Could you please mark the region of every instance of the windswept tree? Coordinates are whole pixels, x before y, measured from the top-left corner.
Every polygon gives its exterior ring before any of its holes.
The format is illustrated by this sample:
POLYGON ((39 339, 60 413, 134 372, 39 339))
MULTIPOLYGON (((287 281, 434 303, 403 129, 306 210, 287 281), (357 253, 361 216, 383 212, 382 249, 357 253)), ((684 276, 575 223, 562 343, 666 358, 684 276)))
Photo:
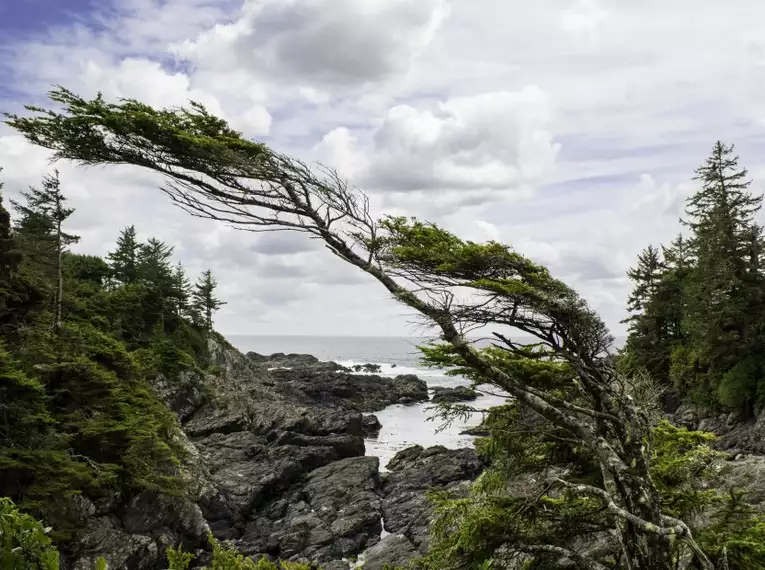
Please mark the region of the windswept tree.
MULTIPOLYGON (((514 532, 479 552, 486 563, 514 552, 590 569, 675 570, 680 557, 705 570, 715 566, 696 541, 690 527, 662 503, 662 492, 652 476, 654 423, 642 405, 640 385, 621 374, 612 357, 612 339, 603 323, 574 290, 507 246, 496 242, 481 244, 465 241, 436 225, 406 218, 374 219, 367 198, 329 169, 316 169, 245 138, 196 103, 190 109, 158 110, 132 99, 108 104, 101 96, 87 101, 60 87, 50 95, 64 109, 57 111, 29 107, 35 117, 8 116, 8 123, 32 142, 55 151, 53 156, 86 164, 135 164, 166 175, 164 190, 185 211, 251 231, 294 231, 322 240, 335 255, 376 279, 391 295, 438 330, 441 341, 424 349, 428 361, 457 367, 478 382, 508 394, 522 412, 554 428, 573 447, 584 450, 597 468, 597 477, 586 483, 569 470, 558 470, 548 475, 540 492, 529 498, 537 513, 556 503, 555 496, 568 498, 602 523, 592 531, 604 530, 615 538, 610 549, 587 551, 545 534, 514 532), (491 346, 479 349, 468 336, 477 329, 494 339, 491 346), (518 331, 535 337, 537 345, 531 349, 513 338, 518 331)), ((527 521, 528 507, 506 520, 527 521)), ((719 568, 727 567, 724 551, 718 557, 719 568)), ((458 560, 451 568, 467 568, 458 560)))
POLYGON ((214 313, 226 303, 218 298, 215 292, 218 285, 209 269, 203 272, 196 283, 192 294, 193 300, 193 307, 194 313, 200 316, 204 327, 208 330, 212 330, 212 317, 214 313))
POLYGON ((69 246, 79 241, 79 236, 65 232, 63 227, 68 218, 74 213, 74 209, 66 206, 67 200, 61 189, 58 170, 42 180, 42 189, 32 188, 21 193, 26 202, 10 201, 20 216, 16 229, 22 245, 24 255, 33 262, 50 269, 54 284, 54 331, 61 330, 62 318, 64 278, 63 271, 64 256, 69 246))

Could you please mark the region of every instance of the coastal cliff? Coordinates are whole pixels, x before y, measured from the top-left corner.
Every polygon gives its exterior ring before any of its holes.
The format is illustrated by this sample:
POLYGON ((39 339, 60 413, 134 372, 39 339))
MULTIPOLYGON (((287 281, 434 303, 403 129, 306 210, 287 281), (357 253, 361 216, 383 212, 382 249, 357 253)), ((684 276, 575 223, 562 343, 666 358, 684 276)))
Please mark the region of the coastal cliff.
POLYGON ((156 377, 154 387, 179 420, 184 449, 183 472, 190 484, 188 496, 168 496, 146 491, 134 496, 116 496, 107 504, 95 504, 84 498, 79 501, 83 530, 66 549, 65 567, 80 570, 88 569, 99 555, 105 557, 111 570, 150 570, 164 568, 164 549, 179 544, 198 555, 195 564, 205 564, 208 529, 218 540, 227 540, 243 554, 320 564, 327 570, 349 568, 349 561, 370 548, 369 569, 426 551, 430 506, 423 493, 432 486, 455 488, 475 478, 484 467, 472 449, 410 448, 401 452, 389 464, 390 473, 380 473, 379 458, 365 456, 365 415, 393 404, 421 402, 429 399, 426 382, 410 375, 390 377, 352 373, 334 363, 324 363, 305 355, 245 356, 220 338, 208 342, 212 373, 184 372, 177 378, 156 377))

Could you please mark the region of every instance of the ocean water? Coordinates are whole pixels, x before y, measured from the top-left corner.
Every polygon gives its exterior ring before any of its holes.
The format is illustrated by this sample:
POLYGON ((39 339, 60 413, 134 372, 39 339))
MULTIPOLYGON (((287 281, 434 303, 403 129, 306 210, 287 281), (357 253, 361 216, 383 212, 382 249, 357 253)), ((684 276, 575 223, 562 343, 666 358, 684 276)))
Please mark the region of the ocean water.
MULTIPOLYGON (((415 374, 424 380, 431 389, 438 386, 451 387, 470 384, 466 379, 444 375, 443 371, 420 367, 417 346, 426 339, 389 337, 328 337, 232 335, 227 339, 242 352, 254 351, 261 354, 286 353, 312 354, 322 360, 334 361, 345 365, 375 363, 381 366, 381 375, 415 374)), ((459 433, 467 427, 480 423, 481 413, 475 413, 469 418, 444 426, 434 416, 434 411, 430 402, 410 405, 394 405, 375 413, 383 427, 376 438, 368 438, 365 443, 367 455, 380 457, 381 470, 397 452, 412 445, 418 444, 426 447, 438 444, 450 448, 471 447, 475 438, 459 433)), ((482 409, 501 404, 505 400, 497 396, 483 395, 469 405, 482 409)))

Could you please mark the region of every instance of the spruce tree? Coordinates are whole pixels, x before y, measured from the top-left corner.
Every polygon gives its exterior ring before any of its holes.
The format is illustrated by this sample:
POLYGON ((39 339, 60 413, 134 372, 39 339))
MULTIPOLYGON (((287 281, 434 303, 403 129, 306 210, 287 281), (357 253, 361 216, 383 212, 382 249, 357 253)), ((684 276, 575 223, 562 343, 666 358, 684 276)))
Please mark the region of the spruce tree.
POLYGON ((173 272, 173 290, 172 295, 174 303, 174 308, 176 317, 181 318, 189 314, 190 305, 189 303, 192 292, 192 286, 186 274, 185 269, 180 261, 177 263, 173 272))
POLYGON ((116 249, 108 254, 108 258, 111 264, 113 276, 119 283, 126 284, 130 284, 135 283, 138 278, 138 269, 140 246, 134 225, 130 225, 123 229, 118 238, 116 244, 116 249))
POLYGON ((74 213, 74 209, 66 206, 66 198, 61 190, 58 170, 45 177, 42 183, 42 189, 30 188, 29 192, 22 192, 25 203, 10 201, 21 216, 16 229, 21 239, 22 250, 26 258, 42 267, 54 284, 53 306, 54 310, 54 331, 60 330, 62 322, 63 294, 63 258, 69 246, 79 241, 79 237, 64 231, 63 226, 67 219, 74 213))
POLYGON ((212 317, 213 313, 226 303, 217 298, 215 294, 217 283, 210 270, 206 270, 201 275, 196 284, 193 293, 194 309, 201 317, 204 325, 207 330, 212 330, 212 317))
POLYGON ((2 192, 3 183, 0 183, 0 324, 4 323, 9 304, 9 299, 12 294, 12 282, 21 260, 21 258, 12 235, 11 220, 9 212, 3 207, 2 192))
POLYGON ((21 258, 12 235, 12 231, 10 214, 5 208, 3 204, 2 192, 3 184, 0 182, 0 288, 9 286, 10 280, 18 268, 21 258))
POLYGON ((155 237, 148 239, 146 243, 140 245, 138 256, 138 277, 140 281, 147 289, 149 294, 144 305, 145 311, 144 319, 150 328, 158 327, 163 331, 165 326, 165 315, 172 311, 172 298, 174 286, 173 272, 170 260, 173 253, 173 247, 155 237))
POLYGON ((622 322, 629 323, 626 349, 631 358, 658 380, 668 383, 669 377, 669 355, 667 351, 668 332, 665 317, 665 308, 658 295, 663 286, 663 279, 666 268, 659 249, 649 246, 639 254, 637 265, 627 271, 628 277, 634 284, 634 288, 628 299, 627 311, 632 314, 622 322))
POLYGON ((634 289, 628 299, 628 311, 634 314, 621 322, 634 323, 645 310, 646 306, 654 295, 662 273, 663 267, 660 250, 650 245, 638 255, 638 261, 636 267, 628 269, 627 276, 634 284, 634 289))
POLYGON ((762 197, 750 194, 746 169, 739 166, 733 147, 717 142, 709 158, 696 172, 695 180, 700 182, 701 188, 688 199, 684 224, 691 229, 690 243, 696 263, 688 275, 685 286, 685 311, 683 326, 689 336, 688 354, 694 357, 682 363, 686 385, 706 404, 734 404, 749 413, 754 402, 759 364, 754 360, 762 360, 753 354, 752 329, 762 321, 762 315, 752 316, 750 304, 753 292, 761 283, 760 277, 752 274, 753 254, 759 266, 759 234, 753 218, 762 206, 762 197), (694 380, 689 381, 689 366, 693 369, 694 380), (740 366, 746 361, 746 373, 740 366), (735 366, 738 370, 730 374, 735 366))

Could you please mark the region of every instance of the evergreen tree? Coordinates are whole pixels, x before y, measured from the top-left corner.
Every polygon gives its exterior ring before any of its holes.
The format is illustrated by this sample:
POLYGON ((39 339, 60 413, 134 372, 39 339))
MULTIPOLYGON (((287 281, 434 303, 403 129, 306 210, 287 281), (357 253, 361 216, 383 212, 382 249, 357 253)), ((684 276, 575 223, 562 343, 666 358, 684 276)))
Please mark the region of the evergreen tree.
POLYGON ((195 311, 201 316, 204 325, 208 330, 212 330, 212 317, 213 313, 226 303, 217 298, 215 294, 217 283, 210 270, 206 270, 202 274, 195 285, 193 293, 194 307, 195 311))
POLYGON ((3 184, 0 182, 0 288, 7 287, 11 278, 18 268, 20 261, 20 254, 17 249, 15 241, 12 235, 12 231, 10 213, 4 208, 2 193, 3 184))
POLYGON ((62 322, 63 290, 63 257, 69 246, 79 241, 79 237, 65 232, 63 226, 67 219, 74 213, 74 209, 66 207, 66 198, 61 191, 58 170, 43 179, 42 189, 30 188, 29 192, 21 192, 27 203, 23 204, 13 201, 12 203, 21 216, 17 229, 22 241, 23 252, 32 262, 37 263, 46 268, 54 284, 54 330, 60 330, 62 322))
POLYGON ((628 277, 635 285, 632 293, 628 299, 628 311, 634 314, 621 322, 634 323, 643 314, 647 305, 654 296, 663 271, 663 265, 659 249, 650 245, 638 255, 638 262, 635 268, 630 268, 627 273, 628 277))
POLYGON ((161 289, 166 292, 171 288, 173 282, 172 271, 170 260, 173 254, 174 248, 162 241, 153 237, 148 239, 146 243, 139 246, 137 260, 137 276, 141 279, 161 289))
POLYGON ((139 261, 140 245, 137 239, 135 226, 131 225, 124 228, 117 239, 115 251, 108 254, 108 258, 111 265, 114 278, 119 282, 123 284, 130 284, 135 283, 138 278, 139 270, 139 261))
POLYGON ((168 313, 172 313, 172 298, 174 287, 173 271, 170 261, 173 251, 173 247, 156 238, 152 237, 144 244, 140 244, 138 259, 138 278, 147 289, 148 294, 145 298, 144 307, 145 313, 144 320, 150 329, 157 327, 163 331, 165 326, 165 317, 168 313))
POLYGON ((4 313, 8 297, 10 293, 11 281, 18 268, 21 258, 11 232, 11 221, 9 212, 4 208, 2 198, 2 183, 0 183, 0 315, 4 313))
POLYGON ((637 265, 628 270, 628 277, 634 284, 634 289, 628 299, 627 309, 632 314, 622 322, 629 323, 629 334, 626 346, 627 353, 653 376, 662 381, 668 381, 669 363, 669 355, 667 351, 668 330, 665 320, 665 308, 658 298, 658 291, 663 288, 663 279, 666 268, 659 249, 649 246, 639 254, 637 265))
POLYGON ((172 295, 174 303, 174 308, 176 317, 181 318, 189 315, 190 305, 190 300, 192 292, 192 286, 186 274, 185 269, 180 261, 178 261, 173 272, 173 291, 172 295))
MULTIPOLYGON (((700 190, 689 198, 686 210, 688 218, 684 223, 691 229, 690 243, 694 253, 695 264, 686 281, 686 309, 683 324, 689 335, 692 361, 685 360, 682 367, 686 372, 685 382, 689 383, 687 372, 693 366, 695 378, 688 387, 701 398, 703 404, 713 404, 721 399, 744 407, 750 413, 756 391, 756 379, 748 375, 757 373, 758 366, 752 359, 750 300, 753 288, 751 268, 753 248, 759 238, 753 219, 762 204, 762 196, 754 196, 748 190, 747 170, 738 166, 738 157, 733 155, 733 148, 718 142, 704 165, 697 169, 694 179, 702 184, 700 190), (725 377, 735 366, 740 367, 733 377, 725 377), (746 372, 739 366, 747 361, 746 372)), ((754 285, 762 282, 757 276, 754 285)), ((762 314, 755 318, 761 322, 762 314)))

